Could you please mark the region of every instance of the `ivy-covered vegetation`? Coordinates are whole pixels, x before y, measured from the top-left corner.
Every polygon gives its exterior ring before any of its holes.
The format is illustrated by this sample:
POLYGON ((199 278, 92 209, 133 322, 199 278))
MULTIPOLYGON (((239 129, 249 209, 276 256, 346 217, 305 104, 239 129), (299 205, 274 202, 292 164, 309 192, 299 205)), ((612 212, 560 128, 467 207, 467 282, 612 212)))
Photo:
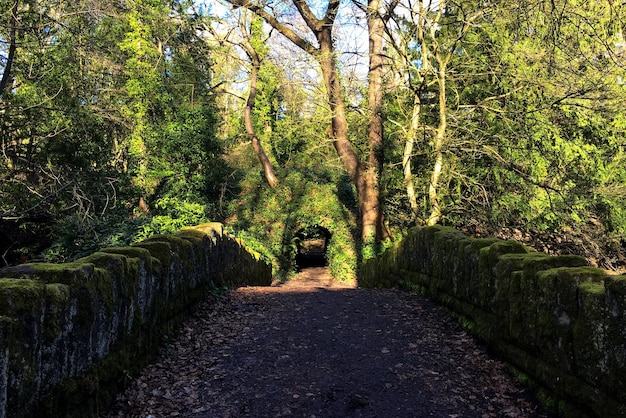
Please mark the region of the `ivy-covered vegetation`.
MULTIPOLYGON (((327 255, 332 273, 339 279, 353 279, 360 261, 375 254, 413 225, 438 223, 458 227, 477 235, 494 234, 509 237, 545 236, 575 252, 593 248, 597 264, 609 268, 622 267, 626 232, 626 80, 625 6, 617 2, 572 0, 528 2, 521 0, 466 2, 394 2, 365 14, 360 11, 379 3, 344 2, 332 24, 340 95, 329 96, 321 73, 328 62, 303 28, 289 38, 269 2, 233 7, 187 1, 135 0, 119 3, 99 1, 0 0, 0 244, 1 266, 31 260, 62 261, 77 259, 103 246, 120 245, 209 220, 223 222, 271 261, 278 276, 287 277, 295 270, 296 232, 319 226, 332 233, 327 255), (268 186, 245 127, 244 110, 252 66, 244 47, 253 48, 260 60, 251 126, 279 179, 276 188, 268 186), (365 41, 370 18, 369 36, 384 36, 383 74, 367 68, 367 51, 348 41, 358 33, 365 41), (363 212, 381 209, 385 224, 374 234, 365 234, 363 212), (372 116, 376 95, 369 95, 381 75, 382 110, 372 116), (376 117, 382 118, 382 146, 376 144, 376 117), (338 118, 338 97, 345 111, 345 134, 338 118), (375 29, 378 16, 386 30, 375 29)), ((293 17, 310 6, 303 0, 292 0, 293 17)))
MULTIPOLYGON (((329 172, 324 179, 324 173, 301 167, 297 169, 280 170, 281 182, 274 190, 265 185, 258 168, 241 181, 241 193, 238 199, 232 201, 230 207, 232 217, 229 223, 232 228, 245 231, 263 246, 273 259, 274 269, 280 277, 286 278, 296 270, 297 233, 308 228, 323 227, 332 232, 327 252, 330 270, 336 279, 343 280, 351 280, 356 278, 356 268, 360 252, 355 237, 358 233, 355 225, 354 206, 354 196, 350 184, 344 179, 338 178, 333 182, 329 172)), ((253 164, 256 157, 251 152, 247 159, 253 164)))

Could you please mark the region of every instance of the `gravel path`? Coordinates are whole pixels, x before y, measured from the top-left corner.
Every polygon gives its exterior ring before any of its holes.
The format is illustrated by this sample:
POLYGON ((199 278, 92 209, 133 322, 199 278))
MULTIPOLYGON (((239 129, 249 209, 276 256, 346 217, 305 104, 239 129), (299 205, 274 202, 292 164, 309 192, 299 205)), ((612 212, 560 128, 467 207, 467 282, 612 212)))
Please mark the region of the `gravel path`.
POLYGON ((237 289, 218 302, 206 302, 182 327, 157 361, 145 369, 103 417, 316 417, 320 418, 333 417, 545 417, 527 391, 506 372, 503 364, 490 356, 482 346, 440 308, 422 297, 395 290, 367 290, 334 283, 325 268, 305 270, 296 280, 270 287, 249 287, 237 289))

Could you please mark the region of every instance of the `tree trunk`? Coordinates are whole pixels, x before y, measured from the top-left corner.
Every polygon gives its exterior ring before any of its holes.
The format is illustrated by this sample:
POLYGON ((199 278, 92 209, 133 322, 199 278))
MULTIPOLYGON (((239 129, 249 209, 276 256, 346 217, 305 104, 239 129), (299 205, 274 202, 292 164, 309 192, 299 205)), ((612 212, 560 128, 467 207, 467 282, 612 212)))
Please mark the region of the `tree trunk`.
POLYGON ((331 123, 331 132, 334 146, 342 163, 348 174, 351 180, 360 193, 361 176, 359 159, 351 143, 348 138, 348 129, 345 105, 335 61, 335 56, 332 43, 331 32, 331 27, 324 27, 316 34, 321 50, 315 55, 320 65, 327 93, 330 109, 332 114, 331 123))
POLYGON ((17 28, 18 24, 17 20, 18 6, 18 1, 16 0, 12 8, 11 13, 11 27, 9 37, 9 48, 5 66, 2 77, 0 80, 0 96, 2 96, 6 87, 11 79, 11 70, 15 55, 17 47, 17 28))
MULTIPOLYGON (((382 159, 374 155, 374 149, 370 148, 367 165, 361 163, 348 137, 348 129, 345 105, 337 70, 331 36, 331 28, 324 28, 318 34, 318 41, 320 45, 320 51, 317 57, 320 63, 332 114, 331 128, 333 143, 343 165, 356 188, 359 207, 361 238, 368 241, 373 237, 376 242, 380 241, 389 235, 384 225, 379 196, 378 177, 378 167, 382 165, 382 159)), ((382 122, 376 135, 375 143, 379 143, 379 156, 382 155, 382 122)), ((370 134, 370 142, 373 135, 370 134)))
POLYGON ((244 113, 245 124, 246 130, 251 139, 252 145, 262 166, 266 180, 271 188, 275 188, 278 181, 273 169, 270 161, 261 144, 259 139, 256 135, 252 121, 252 111, 254 106, 256 95, 258 73, 260 68, 260 58, 250 45, 251 51, 246 48, 249 56, 252 62, 250 90, 244 113))
POLYGON ((427 225, 435 225, 441 220, 441 210, 438 193, 439 181, 442 173, 443 163, 443 147, 445 140, 447 125, 446 87, 446 63, 440 61, 438 75, 439 97, 439 124, 435 134, 434 149, 435 162, 431 176, 429 187, 429 199, 431 207, 431 213, 427 221, 427 225))
POLYGON ((421 101, 419 95, 416 95, 414 101, 410 125, 405 144, 403 155, 403 171, 407 195, 411 209, 413 222, 417 221, 419 209, 415 189, 412 173, 411 163, 411 159, 416 138, 420 122, 419 120, 421 112, 421 101))
POLYGON ((380 201, 380 178, 383 168, 384 154, 383 131, 383 81, 384 59, 383 46, 384 22, 380 12, 381 0, 370 0, 368 5, 367 16, 369 39, 369 57, 368 86, 369 120, 368 127, 369 153, 365 169, 365 196, 361 199, 362 227, 362 238, 374 237, 377 242, 390 236, 384 223, 384 219, 380 201))

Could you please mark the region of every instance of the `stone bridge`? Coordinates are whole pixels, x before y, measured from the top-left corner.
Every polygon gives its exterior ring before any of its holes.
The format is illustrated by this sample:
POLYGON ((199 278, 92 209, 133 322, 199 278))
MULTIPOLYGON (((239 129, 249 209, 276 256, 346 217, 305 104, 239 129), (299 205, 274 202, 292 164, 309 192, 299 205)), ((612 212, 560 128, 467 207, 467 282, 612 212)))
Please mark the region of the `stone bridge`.
MULTIPOLYGON (((168 335, 188 314, 191 307, 222 286, 270 285, 272 269, 243 243, 225 233, 221 224, 204 224, 170 236, 157 236, 131 247, 106 249, 70 264, 30 264, 0 270, 0 418, 40 416, 88 416, 108 405, 124 383, 124 377, 135 373, 157 354, 164 335, 168 335)), ((558 400, 556 407, 562 416, 626 417, 626 276, 610 276, 601 270, 586 266, 585 260, 577 256, 550 256, 532 251, 518 242, 493 239, 471 239, 455 230, 443 227, 416 228, 378 258, 366 261, 360 268, 359 287, 396 287, 419 292, 448 307, 471 330, 500 356, 520 371, 530 385, 558 400)))

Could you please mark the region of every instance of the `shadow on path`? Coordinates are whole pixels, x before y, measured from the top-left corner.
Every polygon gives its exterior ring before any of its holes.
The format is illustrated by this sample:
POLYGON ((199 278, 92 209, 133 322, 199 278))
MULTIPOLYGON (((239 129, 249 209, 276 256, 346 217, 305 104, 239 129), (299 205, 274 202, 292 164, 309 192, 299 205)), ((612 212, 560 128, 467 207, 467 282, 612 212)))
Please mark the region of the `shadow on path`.
POLYGON ((503 364, 496 360, 441 309, 422 297, 395 290, 369 290, 334 282, 325 268, 303 270, 297 279, 276 286, 239 288, 222 301, 206 303, 182 327, 159 359, 144 370, 104 417, 136 416, 141 417, 322 417, 545 417, 526 390, 505 371, 503 364))

